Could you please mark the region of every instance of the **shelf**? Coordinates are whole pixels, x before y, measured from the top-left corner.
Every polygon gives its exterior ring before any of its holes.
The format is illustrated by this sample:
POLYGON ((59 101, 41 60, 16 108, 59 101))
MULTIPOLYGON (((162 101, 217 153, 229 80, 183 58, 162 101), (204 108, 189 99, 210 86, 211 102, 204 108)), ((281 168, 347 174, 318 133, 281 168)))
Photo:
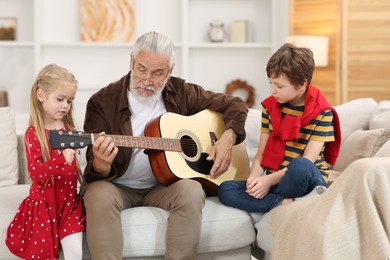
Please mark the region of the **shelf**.
POLYGON ((271 48, 273 44, 269 43, 191 43, 187 46, 190 48, 194 48, 205 49, 210 48, 210 49, 214 48, 221 49, 254 49, 271 48))
POLYGON ((210 22, 214 20, 219 20, 223 23, 226 34, 225 42, 228 42, 229 26, 230 28, 231 23, 237 20, 247 20, 250 27, 249 31, 250 37, 251 35, 249 42, 259 43, 264 42, 272 42, 272 34, 275 17, 273 17, 273 7, 272 2, 276 0, 192 0, 182 1, 188 4, 188 14, 182 19, 187 23, 188 31, 192 32, 188 36, 189 42, 209 42, 207 35, 208 30, 210 26, 210 22))
MULTIPOLYGON (((172 75, 184 78, 186 81, 198 84, 211 91, 224 92, 227 83, 237 78, 247 81, 256 89, 255 104, 259 104, 262 99, 268 96, 268 82, 265 71, 266 62, 279 44, 277 41, 278 37, 285 39, 283 32, 288 32, 288 0, 142 0, 137 3, 137 13, 142 14, 136 17, 136 37, 148 31, 158 31, 167 35, 176 43, 176 63, 172 75), (232 21, 244 19, 250 21, 252 38, 246 43, 228 43, 228 35, 223 43, 213 43, 209 41, 207 35, 209 24, 212 19, 220 19, 224 22, 226 31, 232 21)), ((80 0, 0 0, 0 16, 17 16, 18 24, 17 41, 0 41, 0 56, 1 66, 5 68, 0 71, 0 88, 9 92, 10 104, 15 108, 16 112, 27 113, 29 109, 28 102, 29 89, 36 75, 42 67, 50 63, 56 63, 66 68, 74 74, 79 83, 75 107, 82 112, 90 95, 111 82, 117 80, 129 71, 129 56, 134 43, 80 42, 80 0)))
MULTIPOLYGON (((61 42, 45 42, 41 44, 42 47, 55 48, 103 48, 101 49, 108 48, 131 48, 133 47, 133 43, 125 43, 105 42, 71 42, 67 43, 61 42)), ((182 47, 182 43, 180 42, 176 42, 175 45, 178 48, 182 47)))
POLYGON ((43 47, 64 48, 116 48, 130 48, 134 45, 131 43, 119 43, 99 42, 72 42, 68 43, 56 42, 45 42, 40 45, 43 47))
POLYGON ((25 41, 27 42, 19 41, 0 41, 0 47, 34 47, 34 42, 33 42, 25 41))

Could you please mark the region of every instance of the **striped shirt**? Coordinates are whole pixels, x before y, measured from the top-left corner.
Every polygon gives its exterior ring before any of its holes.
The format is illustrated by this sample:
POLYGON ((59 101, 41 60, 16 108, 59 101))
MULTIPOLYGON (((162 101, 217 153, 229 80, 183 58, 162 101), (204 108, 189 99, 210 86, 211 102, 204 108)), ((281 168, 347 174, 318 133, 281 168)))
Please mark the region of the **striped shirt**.
MULTIPOLYGON (((329 110, 324 110, 306 126, 301 127, 298 140, 294 141, 287 141, 285 147, 285 152, 284 159, 279 168, 281 169, 287 166, 292 159, 302 156, 309 140, 324 142, 324 145, 320 153, 315 162, 315 164, 323 176, 326 181, 330 169, 324 158, 323 152, 325 148, 326 142, 331 142, 335 140, 334 136, 333 121, 333 113, 329 110)), ((304 106, 293 106, 287 103, 281 105, 282 118, 287 114, 295 116, 302 116, 304 110, 304 106)), ((270 116, 267 109, 263 107, 262 112, 262 123, 261 132, 269 135, 272 131, 272 124, 270 116)), ((266 170, 272 173, 272 171, 266 170)))

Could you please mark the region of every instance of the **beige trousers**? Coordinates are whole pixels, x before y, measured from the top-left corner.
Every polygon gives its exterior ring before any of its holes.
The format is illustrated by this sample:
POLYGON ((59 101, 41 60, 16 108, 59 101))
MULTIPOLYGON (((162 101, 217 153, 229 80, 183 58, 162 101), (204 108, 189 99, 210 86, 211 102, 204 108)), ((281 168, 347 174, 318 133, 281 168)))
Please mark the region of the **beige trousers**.
POLYGON ((87 242, 92 259, 95 260, 122 259, 123 245, 123 235, 121 225, 121 211, 128 208, 139 206, 149 206, 158 207, 169 211, 169 213, 166 235, 166 250, 165 259, 195 259, 200 236, 202 211, 205 201, 205 194, 200 184, 196 181, 188 179, 184 179, 178 181, 167 187, 160 184, 152 188, 140 190, 130 188, 120 185, 105 181, 96 181, 91 183, 86 186, 83 192, 83 200, 86 211, 86 225, 87 242))

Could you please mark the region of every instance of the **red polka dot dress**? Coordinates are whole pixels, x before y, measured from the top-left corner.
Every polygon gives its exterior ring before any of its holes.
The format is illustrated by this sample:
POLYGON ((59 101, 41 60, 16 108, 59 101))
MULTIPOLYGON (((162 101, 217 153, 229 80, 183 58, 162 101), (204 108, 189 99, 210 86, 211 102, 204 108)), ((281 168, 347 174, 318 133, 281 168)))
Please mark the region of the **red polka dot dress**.
POLYGON ((51 150, 51 158, 43 162, 42 154, 36 132, 34 127, 29 127, 26 132, 25 137, 25 146, 27 158, 28 169, 33 182, 30 188, 28 197, 23 200, 14 218, 8 228, 7 233, 6 244, 12 253, 24 259, 58 259, 58 255, 60 250, 60 240, 68 235, 84 231, 85 227, 85 217, 83 216, 81 200, 77 193, 77 168, 75 159, 71 164, 66 163, 65 159, 62 153, 57 150, 51 150))

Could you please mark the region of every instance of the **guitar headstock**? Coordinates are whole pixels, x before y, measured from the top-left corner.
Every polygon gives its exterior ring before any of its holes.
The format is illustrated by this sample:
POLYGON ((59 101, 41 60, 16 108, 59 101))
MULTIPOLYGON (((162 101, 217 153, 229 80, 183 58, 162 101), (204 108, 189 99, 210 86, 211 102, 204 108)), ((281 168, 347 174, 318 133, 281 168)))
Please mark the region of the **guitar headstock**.
POLYGON ((77 148, 83 148, 93 143, 92 142, 91 134, 85 134, 85 133, 81 131, 77 131, 55 130, 49 130, 49 141, 52 149, 77 148))

